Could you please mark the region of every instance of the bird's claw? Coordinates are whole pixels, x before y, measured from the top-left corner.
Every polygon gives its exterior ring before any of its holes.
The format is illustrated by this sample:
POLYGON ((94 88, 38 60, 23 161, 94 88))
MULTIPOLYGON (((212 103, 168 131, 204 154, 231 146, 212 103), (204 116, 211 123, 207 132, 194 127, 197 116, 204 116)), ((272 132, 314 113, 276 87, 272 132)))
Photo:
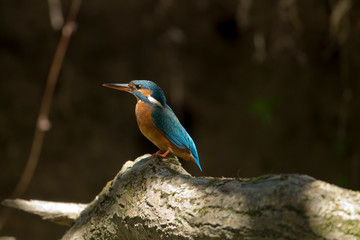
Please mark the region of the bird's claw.
POLYGON ((170 152, 169 150, 165 151, 167 152, 161 153, 161 150, 158 150, 156 153, 152 154, 152 157, 159 156, 162 158, 166 157, 170 152))

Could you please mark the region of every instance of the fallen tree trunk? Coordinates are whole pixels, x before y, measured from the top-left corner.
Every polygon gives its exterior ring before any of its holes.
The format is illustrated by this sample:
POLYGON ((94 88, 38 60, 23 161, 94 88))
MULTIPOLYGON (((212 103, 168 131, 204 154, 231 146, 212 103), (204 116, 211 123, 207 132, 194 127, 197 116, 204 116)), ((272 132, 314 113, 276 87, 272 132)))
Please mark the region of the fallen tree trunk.
POLYGON ((289 174, 283 175, 269 175, 251 179, 237 179, 204 177, 196 178, 192 177, 184 170, 176 159, 161 159, 144 156, 134 161, 127 162, 115 178, 104 189, 80 214, 62 239, 134 239, 138 240, 147 239, 342 239, 360 239, 360 193, 338 187, 304 175, 289 174))

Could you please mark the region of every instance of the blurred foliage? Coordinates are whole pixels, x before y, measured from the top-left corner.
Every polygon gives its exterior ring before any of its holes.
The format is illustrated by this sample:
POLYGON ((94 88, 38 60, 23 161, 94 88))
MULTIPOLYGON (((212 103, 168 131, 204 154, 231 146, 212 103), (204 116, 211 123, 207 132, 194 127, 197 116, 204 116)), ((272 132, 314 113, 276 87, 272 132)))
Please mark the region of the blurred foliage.
POLYGON ((333 145, 334 145, 334 149, 337 155, 340 156, 344 157, 348 151, 348 143, 344 140, 342 140, 338 139, 340 140, 336 140, 333 145))
POLYGON ((276 98, 273 98, 269 99, 255 99, 251 101, 250 106, 251 111, 259 118, 262 124, 266 126, 270 126, 272 123, 276 108, 278 104, 278 100, 276 98))
MULTIPOLYGON (((81 8, 76 32, 70 43, 55 95, 50 117, 52 127, 45 137, 45 142, 38 169, 25 197, 62 201, 89 202, 116 173, 127 159, 158 150, 143 137, 137 127, 134 112, 135 99, 131 96, 100 87, 103 82, 128 82, 133 79, 151 79, 164 89, 170 105, 183 122, 195 141, 205 175, 253 177, 271 173, 301 173, 352 189, 360 189, 360 140, 359 135, 360 109, 360 1, 348 0, 309 1, 291 0, 259 0, 133 1, 100 2, 88 0, 81 8)), ((1 199, 8 197, 15 186, 29 153, 36 119, 46 78, 60 33, 51 26, 47 1, 1 1, 0 7, 0 139, 1 199)), ((18 239, 58 239, 64 229, 23 214, 15 213, 2 234, 17 234, 18 239)), ((182 161, 185 168, 196 176, 201 175, 194 164, 182 161)), ((61 9, 66 17, 70 0, 63 0, 61 9)))
POLYGON ((345 187, 349 185, 350 181, 350 179, 348 175, 337 175, 335 179, 334 185, 335 184, 339 186, 344 187, 345 187))

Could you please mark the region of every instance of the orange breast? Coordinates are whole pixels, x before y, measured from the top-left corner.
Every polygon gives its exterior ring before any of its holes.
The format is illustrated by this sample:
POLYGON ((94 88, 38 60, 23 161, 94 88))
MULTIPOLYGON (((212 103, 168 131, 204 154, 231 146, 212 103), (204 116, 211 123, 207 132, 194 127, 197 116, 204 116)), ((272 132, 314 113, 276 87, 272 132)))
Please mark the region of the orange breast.
POLYGON ((189 150, 179 148, 169 141, 167 137, 159 130, 155 126, 152 120, 151 113, 151 109, 148 104, 140 100, 136 105, 135 113, 137 121, 139 128, 143 135, 147 138, 161 150, 164 152, 168 150, 177 156, 186 160, 190 160, 195 161, 189 150))
POLYGON ((139 101, 136 105, 136 107, 135 112, 137 121, 139 128, 143 135, 147 138, 160 149, 160 150, 165 151, 169 149, 170 141, 165 137, 163 133, 158 130, 155 126, 152 120, 151 113, 151 108, 148 107, 148 104, 142 101, 139 101))

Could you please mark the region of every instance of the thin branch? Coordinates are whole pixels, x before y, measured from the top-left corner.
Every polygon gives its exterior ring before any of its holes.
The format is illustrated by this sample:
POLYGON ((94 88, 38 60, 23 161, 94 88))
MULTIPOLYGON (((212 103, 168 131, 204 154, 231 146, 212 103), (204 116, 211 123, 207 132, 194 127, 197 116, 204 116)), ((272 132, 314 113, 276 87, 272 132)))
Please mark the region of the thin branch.
MULTIPOLYGON (((11 198, 17 198, 23 195, 31 181, 38 163, 43 144, 45 132, 50 129, 51 125, 49 118, 48 119, 55 88, 62 65, 69 43, 71 37, 76 28, 76 23, 75 21, 78 15, 82 0, 73 0, 71 5, 66 23, 63 28, 61 37, 57 47, 49 73, 41 104, 32 145, 30 154, 24 170, 20 179, 16 187, 11 196, 11 198)), ((9 209, 4 209, 0 214, 0 231, 11 213, 9 209)))
POLYGON ((49 12, 49 16, 51 25, 54 30, 60 30, 64 23, 64 19, 63 17, 61 5, 61 1, 59 0, 48 0, 49 12))
POLYGON ((2 202, 2 205, 25 211, 42 217, 42 219, 50 221, 61 225, 70 226, 85 208, 88 204, 58 202, 35 200, 7 199, 2 202))

